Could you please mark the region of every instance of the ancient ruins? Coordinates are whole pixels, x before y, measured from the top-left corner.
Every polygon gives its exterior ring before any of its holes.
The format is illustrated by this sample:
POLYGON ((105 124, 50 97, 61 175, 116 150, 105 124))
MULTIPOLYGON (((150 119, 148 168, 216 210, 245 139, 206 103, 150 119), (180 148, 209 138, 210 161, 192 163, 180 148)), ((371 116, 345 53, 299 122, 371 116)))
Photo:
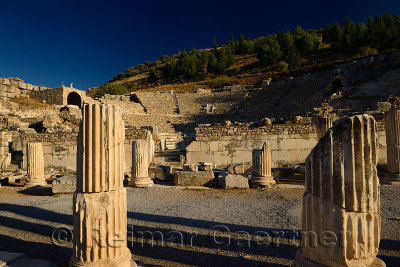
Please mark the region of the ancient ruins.
POLYGON ((322 266, 387 266, 376 257, 379 248, 381 224, 380 211, 380 187, 376 169, 377 159, 377 125, 373 117, 366 115, 359 115, 344 119, 338 122, 318 143, 306 160, 306 175, 305 179, 306 189, 303 199, 302 232, 302 245, 295 262, 296 266, 312 266, 313 262, 318 263, 322 266))
MULTIPOLYGON (((149 254, 154 255, 164 246, 152 247, 151 253, 144 249, 137 254, 127 246, 128 242, 139 243, 140 238, 128 236, 127 226, 146 234, 151 231, 152 237, 141 239, 152 242, 161 225, 171 230, 176 223, 180 231, 203 231, 199 236, 205 240, 210 237, 203 233, 220 220, 236 231, 232 236, 242 235, 240 216, 251 218, 265 201, 271 205, 270 213, 262 214, 246 228, 257 232, 266 218, 273 216, 283 216, 276 220, 287 227, 273 226, 269 230, 287 233, 290 227, 300 228, 300 211, 296 210, 295 192, 303 192, 301 247, 295 255, 297 248, 285 241, 284 266, 291 264, 298 266, 385 266, 387 260, 395 262, 397 258, 386 253, 398 240, 385 240, 383 249, 379 250, 381 235, 385 230, 381 225, 380 187, 395 193, 400 183, 400 111, 394 108, 392 95, 400 95, 396 68, 400 63, 400 53, 395 51, 374 57, 370 56, 319 71, 276 81, 270 80, 247 86, 231 85, 211 90, 198 88, 195 92, 158 91, 91 97, 84 91, 69 87, 50 88, 28 84, 17 78, 0 78, 0 169, 1 191, 22 187, 20 194, 28 194, 25 189, 42 188, 48 198, 55 201, 73 196, 73 248, 69 266, 135 266, 132 255, 144 258, 149 254), (254 200, 237 219, 234 211, 239 204, 230 199, 254 200), (209 212, 217 212, 206 220, 196 216, 209 212), (151 214, 150 206, 161 201, 155 210, 159 214, 151 214), (139 203, 132 197, 145 196, 139 203), (190 195, 187 200, 179 199, 184 194, 190 195), (182 209, 188 213, 177 216, 182 209)), ((68 224, 68 213, 60 211, 46 228, 35 226, 50 212, 45 208, 37 214, 33 208, 35 221, 26 223, 30 229, 42 230, 47 234, 58 224, 68 224)), ((224 260, 247 261, 247 265, 272 263, 280 252, 263 255, 263 261, 238 256, 236 248, 227 250, 224 260)), ((191 264, 194 258, 200 259, 213 250, 202 243, 185 251, 191 257, 181 256, 183 264, 191 264)), ((396 223, 395 206, 383 207, 389 215, 382 217, 391 228, 396 223)), ((165 258, 180 252, 180 245, 163 250, 165 258)), ((7 212, 30 207, 26 204, 19 207, 2 207, 7 212)), ((10 229, 15 222, 3 220, 10 229)), ((42 250, 52 251, 50 246, 42 250)), ((31 245, 22 243, 19 247, 31 245)))
POLYGON ((83 108, 83 117, 79 132, 77 186, 74 196, 74 244, 73 255, 70 262, 70 266, 137 266, 132 260, 130 251, 127 247, 127 223, 126 190, 123 186, 125 157, 124 152, 124 124, 119 108, 111 105, 85 104, 83 108))

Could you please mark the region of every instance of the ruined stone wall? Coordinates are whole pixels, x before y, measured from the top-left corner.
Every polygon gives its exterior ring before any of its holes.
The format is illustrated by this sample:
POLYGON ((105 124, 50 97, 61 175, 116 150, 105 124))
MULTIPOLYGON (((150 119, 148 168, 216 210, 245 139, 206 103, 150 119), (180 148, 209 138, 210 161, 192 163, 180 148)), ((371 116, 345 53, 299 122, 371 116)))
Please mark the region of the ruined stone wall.
POLYGON ((128 96, 127 96, 105 95, 105 97, 100 99, 100 102, 107 104, 117 105, 117 106, 121 107, 121 111, 125 114, 145 114, 145 112, 143 107, 140 103, 136 103, 132 101, 131 101, 129 96, 128 96))
POLYGON ((46 90, 49 88, 42 86, 38 86, 30 84, 24 83, 24 81, 18 78, 0 78, 0 98, 4 100, 8 98, 25 97, 30 96, 33 92, 37 92, 41 91, 46 90))
POLYGON ((137 99, 145 108, 147 113, 152 114, 178 114, 177 105, 176 94, 172 91, 158 91, 156 92, 136 92, 134 95, 137 99))
POLYGON ((50 104, 63 105, 63 89, 61 88, 48 88, 43 90, 37 91, 33 91, 29 94, 34 98, 46 101, 46 103, 50 104))
MULTIPOLYGON (((200 162, 212 162, 218 167, 224 167, 230 164, 234 164, 247 163, 251 162, 252 149, 261 149, 264 142, 268 142, 271 146, 272 154, 272 167, 278 167, 303 163, 306 158, 318 141, 315 125, 311 124, 279 124, 275 125, 260 127, 252 127, 248 125, 225 127, 227 126, 217 126, 197 127, 195 140, 187 147, 186 151, 187 163, 192 164, 200 162)), ((380 162, 386 162, 386 140, 384 128, 382 124, 378 124, 378 157, 380 162)))
POLYGON ((237 110, 242 99, 246 95, 247 91, 233 91, 235 92, 228 91, 223 92, 196 93, 187 93, 177 94, 177 99, 179 110, 179 114, 198 114, 205 113, 203 107, 208 104, 215 106, 215 114, 222 114, 228 112, 233 112, 237 110))

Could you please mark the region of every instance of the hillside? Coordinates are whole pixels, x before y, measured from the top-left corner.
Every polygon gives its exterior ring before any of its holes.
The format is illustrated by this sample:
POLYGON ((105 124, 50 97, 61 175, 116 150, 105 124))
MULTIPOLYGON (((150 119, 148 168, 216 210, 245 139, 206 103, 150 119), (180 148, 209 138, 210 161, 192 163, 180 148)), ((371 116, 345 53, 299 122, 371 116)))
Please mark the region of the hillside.
POLYGON ((209 49, 186 51, 181 52, 177 55, 163 56, 155 62, 148 62, 129 68, 123 73, 117 75, 107 83, 107 89, 102 86, 88 90, 92 95, 119 94, 136 91, 162 91, 173 90, 177 92, 194 92, 197 88, 212 89, 234 84, 243 85, 256 85, 267 79, 274 81, 281 80, 291 76, 295 77, 328 69, 337 64, 341 64, 368 56, 390 51, 400 46, 400 21, 397 15, 386 15, 369 18, 368 25, 347 20, 342 25, 336 24, 328 26, 318 30, 304 30, 298 26, 294 32, 279 32, 273 35, 263 36, 247 41, 242 34, 238 41, 233 38, 224 45, 218 47, 214 37, 214 47, 209 49))

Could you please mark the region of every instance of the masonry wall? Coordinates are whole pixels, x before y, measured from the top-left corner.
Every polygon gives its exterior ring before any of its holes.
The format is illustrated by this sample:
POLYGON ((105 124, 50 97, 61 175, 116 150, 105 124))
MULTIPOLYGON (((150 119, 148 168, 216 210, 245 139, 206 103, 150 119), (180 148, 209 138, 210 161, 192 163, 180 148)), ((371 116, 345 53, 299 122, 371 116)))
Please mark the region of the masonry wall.
POLYGON ((32 94, 32 92, 37 92, 45 90, 49 89, 48 88, 43 86, 38 86, 30 84, 24 83, 24 81, 18 78, 0 78, 0 98, 3 99, 21 97, 26 97, 32 94))
MULTIPOLYGON (((293 165, 305 162, 306 158, 318 141, 315 126, 310 124, 308 125, 277 125, 261 127, 238 126, 224 127, 200 127, 196 128, 196 140, 191 143, 187 148, 187 163, 191 164, 201 162, 212 162, 218 167, 224 167, 230 164, 234 164, 247 163, 251 162, 252 149, 261 149, 264 142, 270 142, 272 153, 272 167, 281 167, 289 164, 293 165)), ((386 162, 386 137, 383 125, 380 125, 378 133, 378 141, 379 147, 378 156, 380 162, 386 162)))
POLYGON ((46 103, 51 104, 59 105, 63 105, 63 89, 61 88, 49 88, 42 90, 38 91, 34 91, 30 92, 30 96, 34 97, 34 98, 46 101, 46 103))

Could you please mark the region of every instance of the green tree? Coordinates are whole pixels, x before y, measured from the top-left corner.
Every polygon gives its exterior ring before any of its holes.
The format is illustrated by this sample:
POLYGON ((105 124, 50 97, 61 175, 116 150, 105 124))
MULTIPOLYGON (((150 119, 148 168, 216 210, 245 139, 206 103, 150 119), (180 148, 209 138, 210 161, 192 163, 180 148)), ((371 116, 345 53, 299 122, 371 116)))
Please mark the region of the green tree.
POLYGON ((277 39, 272 37, 267 39, 266 43, 259 48, 257 52, 257 57, 261 64, 269 66, 276 64, 279 60, 281 58, 282 54, 279 43, 278 43, 277 39))
POLYGON ((293 48, 288 51, 285 57, 288 64, 289 69, 295 69, 301 67, 302 61, 300 53, 293 47, 293 48))
POLYGON ((318 36, 315 36, 305 31, 299 26, 298 25, 294 33, 294 37, 296 49, 300 52, 301 55, 305 55, 317 49, 319 49, 318 48, 320 44, 320 40, 318 36))

